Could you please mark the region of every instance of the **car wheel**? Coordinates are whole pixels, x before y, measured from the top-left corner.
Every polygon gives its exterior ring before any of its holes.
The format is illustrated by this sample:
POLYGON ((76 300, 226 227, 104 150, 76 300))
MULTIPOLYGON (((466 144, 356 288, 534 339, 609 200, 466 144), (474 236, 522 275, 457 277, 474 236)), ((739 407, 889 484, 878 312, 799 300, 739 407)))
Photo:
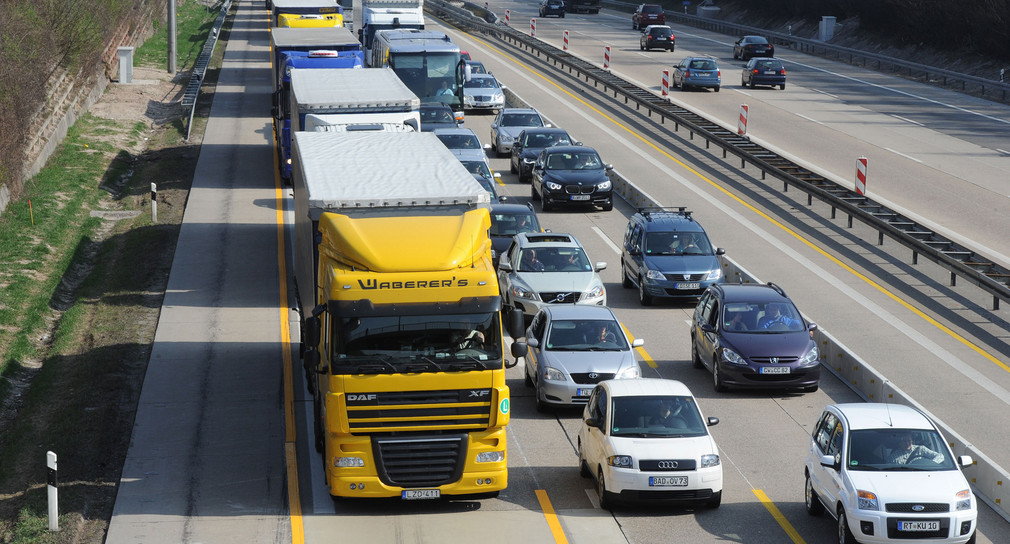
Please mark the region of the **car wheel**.
POLYGON ((564 12, 562 12, 559 16, 560 18, 564 18, 565 16, 564 12))
POLYGON ((786 86, 785 84, 780 84, 780 90, 785 90, 786 86))
POLYGON ((640 49, 641 51, 645 51, 646 49, 646 47, 641 45, 640 43, 640 49))
POLYGON ((747 86, 747 82, 745 80, 741 79, 740 87, 745 87, 747 86))
POLYGON ((634 285, 627 273, 625 269, 623 261, 622 262, 622 287, 628 289, 632 288, 634 285))
POLYGON ((610 493, 606 489, 606 485, 602 469, 599 469, 597 479, 597 492, 601 509, 610 510, 613 505, 610 493))
POLYGON ((808 473, 805 479, 805 489, 804 493, 805 497, 805 507, 808 514, 812 516, 820 516, 824 511, 824 507, 822 503, 814 490, 808 473))
POLYGON ((695 341, 693 335, 691 339, 692 351, 692 363, 695 368, 703 368, 703 364, 700 358, 695 341))
POLYGON ((718 86, 717 85, 714 89, 714 90, 717 94, 720 90, 720 87, 718 86))
POLYGON ((714 509, 718 508, 721 504, 722 491, 714 493, 711 498, 705 501, 706 506, 710 508, 714 509))
POLYGON ((580 476, 584 478, 588 478, 592 476, 592 474, 587 464, 586 464, 582 449, 581 440, 578 440, 578 455, 580 472, 580 476))
POLYGON ((612 197, 606 201, 607 202, 602 205, 602 210, 605 211, 611 211, 613 208, 613 199, 612 197))
POLYGON ((856 544, 857 542, 847 522, 847 518, 844 507, 840 507, 838 514, 838 544, 856 544))
POLYGON ((736 60, 739 58, 739 55, 735 49, 734 48, 733 59, 736 60))
POLYGON ((973 532, 971 536, 967 542, 966 540, 966 544, 976 544, 976 532, 973 532))
POLYGON ((635 22, 633 20, 632 24, 632 28, 633 30, 637 30, 638 28, 635 22))
POLYGON ((647 291, 644 282, 643 278, 639 277, 638 286, 640 304, 643 306, 651 306, 653 303, 653 297, 647 291))
POLYGON ((527 360, 524 366, 524 383, 526 387, 530 388, 534 388, 535 384, 530 374, 530 370, 531 366, 527 360))
POLYGON ((531 181, 531 200, 539 200, 540 196, 537 192, 534 184, 531 181))
POLYGON ((752 79, 749 84, 749 87, 752 89, 756 88, 755 87, 755 83, 753 79, 752 79))
POLYGON ((539 384, 538 382, 535 390, 536 404, 536 408, 537 412, 542 413, 547 413, 549 410, 549 405, 541 399, 541 396, 539 388, 539 384))
POLYGON ((714 390, 717 392, 726 392, 728 389, 722 379, 719 369, 718 357, 714 355, 712 364, 713 380, 714 390))
POLYGON ((512 161, 510 159, 510 171, 512 174, 516 174, 518 173, 518 169, 512 161))

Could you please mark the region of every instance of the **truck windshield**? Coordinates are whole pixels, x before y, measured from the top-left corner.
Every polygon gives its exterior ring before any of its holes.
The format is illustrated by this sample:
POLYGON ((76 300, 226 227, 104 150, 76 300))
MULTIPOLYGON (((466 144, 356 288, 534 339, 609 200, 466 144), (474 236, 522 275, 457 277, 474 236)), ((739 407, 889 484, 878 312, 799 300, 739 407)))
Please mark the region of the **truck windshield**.
POLYGON ((459 370, 459 362, 474 363, 474 369, 500 368, 502 363, 502 345, 501 328, 498 311, 478 314, 448 314, 430 315, 350 317, 340 320, 334 333, 336 340, 333 373, 340 373, 343 364, 359 365, 363 359, 371 357, 393 365, 427 362, 433 371, 459 370))
POLYGON ((460 52, 390 52, 389 64, 404 84, 419 97, 422 103, 443 103, 453 106, 459 107, 461 103, 460 94, 461 83, 458 79, 456 67, 461 60, 460 52))

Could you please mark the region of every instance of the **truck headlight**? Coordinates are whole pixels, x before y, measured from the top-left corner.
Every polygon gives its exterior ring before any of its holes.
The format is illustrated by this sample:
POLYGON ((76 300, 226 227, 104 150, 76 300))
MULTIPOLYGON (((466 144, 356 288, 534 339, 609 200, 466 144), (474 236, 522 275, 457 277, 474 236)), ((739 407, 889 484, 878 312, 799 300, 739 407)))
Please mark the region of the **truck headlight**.
POLYGON ((494 463, 501 462, 505 460, 505 451, 492 451, 490 452, 482 452, 476 456, 476 463, 494 463))
POLYGON ((335 457, 333 463, 334 467, 343 468, 364 467, 364 462, 362 458, 358 457, 335 457))

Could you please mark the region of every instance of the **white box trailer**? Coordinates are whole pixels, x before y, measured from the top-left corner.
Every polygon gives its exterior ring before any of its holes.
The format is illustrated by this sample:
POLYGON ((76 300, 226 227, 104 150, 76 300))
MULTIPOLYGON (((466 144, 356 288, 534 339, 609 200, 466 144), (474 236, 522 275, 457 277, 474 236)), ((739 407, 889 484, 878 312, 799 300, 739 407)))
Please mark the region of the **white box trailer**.
POLYGON ((419 98, 405 86, 396 74, 389 68, 375 69, 292 69, 291 74, 291 84, 290 95, 292 131, 401 130, 420 131, 419 98))

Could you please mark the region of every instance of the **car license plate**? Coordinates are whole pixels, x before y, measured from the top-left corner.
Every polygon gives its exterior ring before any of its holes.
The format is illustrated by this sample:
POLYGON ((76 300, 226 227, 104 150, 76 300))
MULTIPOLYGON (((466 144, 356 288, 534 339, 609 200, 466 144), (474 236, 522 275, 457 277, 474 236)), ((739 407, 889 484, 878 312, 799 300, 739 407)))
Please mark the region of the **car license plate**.
POLYGON ((700 289, 700 283, 694 282, 689 283, 675 283, 674 288, 678 290, 696 290, 700 289))
POLYGON ((440 498, 440 489, 411 489, 409 490, 402 490, 401 495, 402 499, 407 500, 417 500, 436 499, 440 498))
POLYGON ((586 201, 590 199, 590 195, 572 195, 570 200, 577 201, 586 201))
POLYGON ((775 75, 777 71, 771 70, 763 72, 767 75, 775 75))
POLYGON ((697 77, 709 77, 711 74, 707 72, 698 72, 694 74, 697 77))
POLYGON ((649 485, 653 487, 666 486, 688 486, 688 476, 668 476, 658 477, 654 476, 649 478, 649 485))
POLYGON ((589 397, 592 392, 592 388, 578 388, 576 392, 576 396, 581 397, 589 397))
POLYGON ((940 529, 940 525, 939 521, 900 521, 896 524, 899 531, 919 532, 933 531, 937 531, 940 529))
POLYGON ((779 367, 760 367, 760 374, 790 374, 790 367, 781 366, 779 367))

